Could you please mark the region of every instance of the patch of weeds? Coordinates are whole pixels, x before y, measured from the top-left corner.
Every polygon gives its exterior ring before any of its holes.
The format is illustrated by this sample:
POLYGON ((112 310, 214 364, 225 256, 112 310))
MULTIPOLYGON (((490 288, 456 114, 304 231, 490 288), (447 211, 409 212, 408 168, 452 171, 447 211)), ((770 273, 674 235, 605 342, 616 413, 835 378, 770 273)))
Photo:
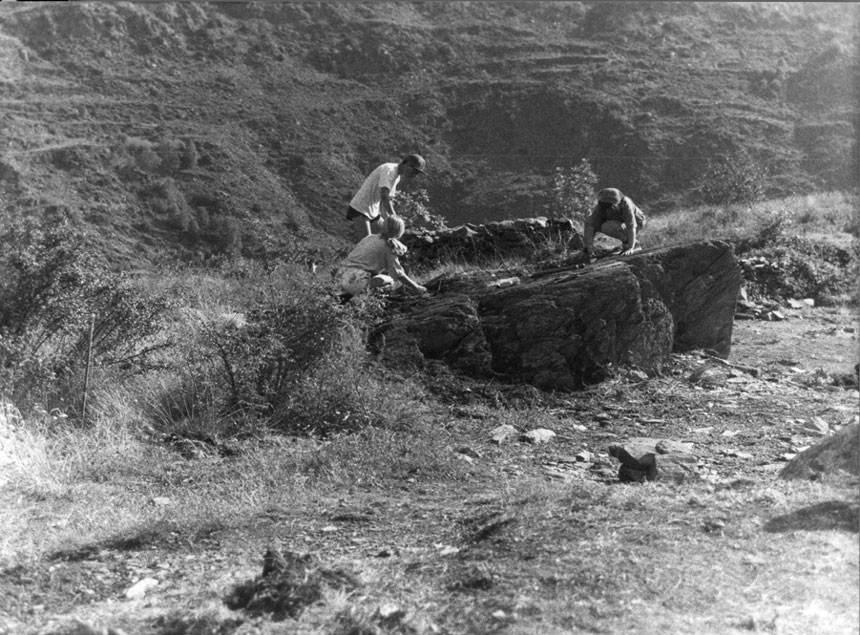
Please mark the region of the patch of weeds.
POLYGON ((325 442, 313 456, 306 459, 305 468, 308 472, 337 481, 349 482, 358 485, 368 485, 390 480, 401 482, 408 479, 415 481, 433 481, 461 477, 465 469, 464 462, 458 460, 448 445, 446 436, 432 421, 413 422, 408 428, 383 428, 371 427, 352 434, 339 434, 325 442))
POLYGON ((473 563, 460 568, 459 570, 454 570, 450 575, 451 580, 445 587, 450 591, 468 592, 473 591, 486 591, 492 589, 496 584, 496 575, 492 569, 485 563, 473 563))
POLYGON ((694 188, 702 203, 721 205, 736 203, 748 204, 756 202, 764 198, 767 175, 767 169, 745 151, 740 151, 733 154, 719 157, 708 162, 698 185, 694 188))
POLYGON ((237 585, 225 599, 225 603, 231 610, 244 610, 253 615, 266 615, 276 622, 299 616, 306 607, 323 600, 323 587, 346 588, 353 589, 359 586, 357 579, 349 572, 339 569, 331 569, 323 566, 313 554, 301 554, 269 548, 265 553, 262 574, 256 579, 237 585))
POLYGON ((766 267, 744 266, 743 273, 752 297, 783 299, 794 298, 812 298, 820 305, 833 305, 850 298, 856 290, 856 255, 849 250, 800 238, 794 237, 744 252, 745 259, 759 258, 769 263, 766 267))
POLYGON ((192 616, 179 613, 174 613, 169 615, 159 616, 153 623, 154 630, 153 635, 232 635, 245 621, 234 617, 223 619, 217 616, 206 615, 202 616, 192 616))
POLYGON ((0 238, 0 390, 23 410, 39 403, 50 409, 56 407, 70 413, 80 410, 85 361, 91 359, 93 368, 111 369, 114 381, 152 370, 154 353, 170 345, 158 337, 169 306, 164 297, 143 293, 122 276, 109 270, 102 257, 92 247, 90 238, 66 214, 54 219, 34 217, 6 224, 0 238))

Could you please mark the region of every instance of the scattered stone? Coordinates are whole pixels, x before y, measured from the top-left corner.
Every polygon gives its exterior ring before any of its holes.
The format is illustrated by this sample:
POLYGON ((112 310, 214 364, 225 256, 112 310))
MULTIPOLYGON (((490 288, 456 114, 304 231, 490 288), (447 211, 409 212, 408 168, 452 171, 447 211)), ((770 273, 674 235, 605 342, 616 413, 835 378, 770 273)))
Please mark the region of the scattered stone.
POLYGON ((790 458, 788 463, 780 473, 782 479, 814 480, 825 474, 832 474, 840 472, 846 472, 853 475, 860 475, 860 424, 855 423, 847 426, 835 434, 818 442, 810 448, 799 454, 790 458))
POLYGON ((648 473, 649 480, 680 483, 698 477, 697 470, 698 458, 694 455, 682 453, 673 453, 671 454, 657 454, 654 458, 655 461, 653 469, 648 473))
POLYGON ((610 445, 608 451, 610 456, 619 460, 623 465, 628 467, 633 470, 642 471, 647 471, 651 469, 654 464, 654 457, 657 452, 656 447, 658 440, 645 437, 628 439, 623 445, 610 445))
POLYGON ((488 284, 489 287, 501 288, 505 288, 513 286, 520 284, 521 280, 519 277, 510 277, 493 281, 488 284))
POLYGON ((643 382, 648 380, 649 378, 648 374, 640 370, 634 369, 627 372, 629 379, 635 382, 643 382))
POLYGON ((830 432, 830 427, 829 423, 820 417, 817 416, 803 424, 802 430, 813 435, 822 436, 827 436, 830 432))
POLYGON ((698 458, 692 454, 692 444, 670 440, 660 440, 644 437, 630 439, 623 444, 609 446, 609 455, 619 460, 622 464, 618 474, 619 479, 623 482, 668 481, 679 483, 698 476, 697 470, 698 458))
POLYGON ((721 452, 725 455, 748 460, 753 458, 753 454, 745 452, 740 451, 735 449, 726 449, 721 452))
POLYGON ((539 428, 527 432, 520 436, 521 441, 534 444, 539 444, 548 443, 552 438, 556 436, 555 432, 551 430, 543 428, 539 428))
POLYGON ((125 597, 130 600, 135 600, 142 599, 146 594, 149 591, 159 584, 158 580, 148 577, 140 580, 130 587, 125 592, 125 597))
POLYGON ((583 450, 575 455, 575 461, 580 462, 588 463, 593 461, 594 457, 593 453, 586 450, 583 450))
POLYGON ((501 444, 517 436, 518 432, 516 428, 509 424, 504 424, 493 429, 490 433, 491 441, 497 444, 501 444))
POLYGON ((454 450, 459 454, 474 459, 478 459, 482 458, 482 454, 478 451, 468 446, 464 446, 454 450))
POLYGON ((655 447, 657 454, 684 453, 693 453, 693 444, 670 440, 661 440, 656 443, 655 447))
POLYGON ((384 603, 379 606, 377 610, 377 616, 382 624, 389 627, 394 627, 405 618, 406 612, 396 604, 390 603, 384 603))
POLYGON ((703 523, 702 528, 705 532, 710 533, 721 533, 725 528, 726 524, 725 520, 718 518, 714 518, 712 519, 708 519, 703 523))

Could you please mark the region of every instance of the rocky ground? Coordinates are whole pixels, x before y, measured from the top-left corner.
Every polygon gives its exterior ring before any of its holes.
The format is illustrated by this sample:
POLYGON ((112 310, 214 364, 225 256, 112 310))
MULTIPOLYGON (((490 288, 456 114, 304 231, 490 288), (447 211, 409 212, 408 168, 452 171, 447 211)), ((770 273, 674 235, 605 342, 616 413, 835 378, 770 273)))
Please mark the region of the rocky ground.
MULTIPOLYGON (((356 480, 302 506, 270 508, 236 525, 218 525, 191 537, 165 532, 121 538, 55 552, 38 561, 9 567, 0 572, 0 633, 42 635, 297 633, 753 633, 858 633, 858 506, 856 453, 853 474, 824 473, 813 482, 780 480, 779 474, 796 454, 858 421, 857 324, 852 310, 803 307, 782 309, 783 321, 743 320, 735 323, 732 354, 727 361, 696 353, 678 355, 660 377, 624 373, 582 393, 553 397, 457 380, 440 372, 434 380, 436 428, 459 467, 450 476, 415 469, 385 480, 356 480), (683 481, 620 483, 619 462, 608 450, 640 437, 684 443, 696 458, 683 481)), ((28 501, 25 512, 34 528, 57 521, 57 502, 28 501)), ((169 498, 151 504, 171 505, 169 498)))

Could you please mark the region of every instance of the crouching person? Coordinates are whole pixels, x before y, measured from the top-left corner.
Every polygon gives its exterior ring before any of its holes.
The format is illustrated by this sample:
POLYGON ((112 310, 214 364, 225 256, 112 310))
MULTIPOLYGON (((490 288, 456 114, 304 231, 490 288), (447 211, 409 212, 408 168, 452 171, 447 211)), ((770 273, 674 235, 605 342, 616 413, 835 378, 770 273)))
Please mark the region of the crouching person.
POLYGON ((628 197, 623 195, 620 190, 613 188, 608 188, 600 191, 598 195, 598 202, 585 222, 584 233, 584 250, 588 256, 593 256, 593 243, 595 234, 599 232, 621 241, 621 255, 630 255, 637 247, 637 232, 642 229, 645 223, 645 216, 641 209, 628 197))
POLYGON ((342 262, 337 274, 342 300, 346 301, 370 288, 394 289, 399 282, 411 291, 418 294, 426 294, 428 289, 409 278, 398 259, 406 252, 406 247, 399 241, 405 230, 404 220, 398 216, 388 216, 383 220, 380 233, 368 235, 361 240, 342 262))

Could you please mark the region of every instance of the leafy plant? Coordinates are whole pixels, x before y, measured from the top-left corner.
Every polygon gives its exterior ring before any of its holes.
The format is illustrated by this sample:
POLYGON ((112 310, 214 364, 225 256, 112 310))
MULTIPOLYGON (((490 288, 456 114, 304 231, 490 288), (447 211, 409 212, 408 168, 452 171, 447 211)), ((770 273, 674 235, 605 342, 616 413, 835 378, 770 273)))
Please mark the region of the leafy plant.
MULTIPOLYGON (((295 272, 284 282, 278 270, 267 268, 262 277, 250 278, 258 291, 244 302, 244 313, 223 313, 204 319, 198 326, 184 363, 184 380, 173 385, 157 401, 162 404, 179 404, 180 408, 159 408, 156 416, 177 421, 196 417, 211 421, 227 416, 271 421, 280 429, 294 433, 321 432, 366 423, 377 418, 361 396, 363 380, 355 382, 348 378, 366 374, 363 365, 369 361, 365 346, 367 329, 379 316, 382 308, 380 298, 368 295, 342 305, 324 280, 308 273, 295 272), (352 344, 346 345, 345 334, 352 334, 352 344)), ((244 275, 252 276, 260 272, 248 271, 244 275)))
POLYGON ((150 368, 153 352, 168 344, 154 341, 168 305, 163 298, 144 295, 120 275, 107 270, 104 261, 88 243, 84 234, 76 230, 66 218, 44 221, 29 218, 8 225, 0 238, 0 392, 24 406, 35 400, 53 407, 55 401, 74 400, 73 395, 64 395, 62 387, 81 370, 90 351, 94 365, 130 374, 150 368))
POLYGON ((587 159, 581 159, 579 163, 570 167, 555 167, 549 189, 550 193, 549 216, 561 216, 583 221, 588 212, 594 197, 594 191, 598 178, 587 159))
POLYGON ((732 155, 725 155, 708 162, 700 183, 696 188, 700 201, 706 204, 725 205, 736 203, 751 204, 764 198, 767 170, 742 150, 732 155))
POLYGON ((402 191, 398 193, 396 203, 396 212, 406 220, 407 229, 414 231, 434 231, 446 228, 446 221, 443 217, 434 213, 429 203, 429 196, 426 190, 422 188, 411 192, 402 191))

